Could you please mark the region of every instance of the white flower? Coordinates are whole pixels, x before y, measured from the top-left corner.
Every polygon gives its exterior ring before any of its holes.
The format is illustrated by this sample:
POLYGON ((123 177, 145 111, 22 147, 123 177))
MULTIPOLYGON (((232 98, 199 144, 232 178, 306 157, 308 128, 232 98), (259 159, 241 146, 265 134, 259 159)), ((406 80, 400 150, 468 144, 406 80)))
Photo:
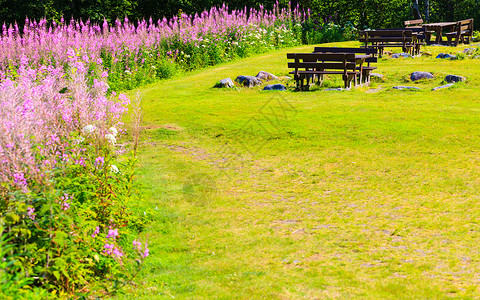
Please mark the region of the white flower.
POLYGON ((95 127, 94 125, 89 125, 85 126, 82 130, 82 133, 85 134, 89 134, 94 132, 96 128, 95 127))
POLYGON ((115 165, 111 165, 110 168, 113 173, 118 173, 119 171, 118 167, 115 165))
POLYGON ((75 143, 78 144, 80 144, 85 141, 84 137, 82 136, 81 136, 77 139, 75 139, 75 143))
POLYGON ((109 131, 114 137, 116 137, 118 132, 116 128, 115 127, 111 127, 110 126, 109 131))
POLYGON ((116 139, 114 135, 112 134, 106 134, 105 136, 105 140, 106 139, 113 144, 117 143, 116 142, 116 139))

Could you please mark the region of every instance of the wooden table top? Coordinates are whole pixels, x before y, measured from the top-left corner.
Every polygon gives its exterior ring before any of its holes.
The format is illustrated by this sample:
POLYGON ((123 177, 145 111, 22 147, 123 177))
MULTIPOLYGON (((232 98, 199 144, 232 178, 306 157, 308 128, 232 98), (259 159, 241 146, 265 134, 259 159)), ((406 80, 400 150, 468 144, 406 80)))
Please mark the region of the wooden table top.
POLYGON ((457 22, 440 22, 436 23, 432 23, 426 24, 422 24, 423 27, 444 27, 456 25, 457 22))

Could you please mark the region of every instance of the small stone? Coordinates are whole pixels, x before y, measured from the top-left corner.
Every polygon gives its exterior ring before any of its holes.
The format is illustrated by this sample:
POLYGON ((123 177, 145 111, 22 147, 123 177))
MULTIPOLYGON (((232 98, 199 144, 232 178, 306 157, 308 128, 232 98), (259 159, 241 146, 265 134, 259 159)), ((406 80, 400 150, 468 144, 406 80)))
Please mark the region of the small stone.
POLYGON ((274 75, 268 72, 262 71, 261 71, 255 76, 260 80, 265 81, 276 80, 278 79, 277 76, 274 75))
POLYGON ((262 81, 257 78, 258 77, 250 76, 245 76, 241 75, 236 78, 236 81, 242 84, 246 87, 250 87, 249 88, 262 84, 262 81))
POLYGON ((215 87, 220 88, 225 88, 223 87, 229 88, 233 88, 234 86, 234 84, 231 78, 226 78, 221 80, 220 81, 220 82, 215 85, 215 87))
POLYGON ((433 74, 432 74, 428 72, 423 72, 418 71, 411 73, 410 78, 412 81, 416 81, 422 79, 430 79, 434 78, 433 74))
POLYGON ((441 86, 433 88, 432 91, 438 90, 440 89, 449 88, 453 86, 454 84, 455 83, 451 83, 449 84, 448 84, 441 86))
POLYGON ((454 55, 443 53, 439 53, 441 54, 438 54, 436 58, 443 59, 449 59, 453 60, 458 58, 454 55))
POLYGON ((286 91, 286 86, 285 86, 282 84, 276 84, 272 85, 269 85, 265 86, 263 90, 273 90, 282 91, 286 91))
POLYGON ((392 55, 391 58, 396 59, 401 58, 399 57, 408 58, 413 58, 413 56, 407 53, 396 53, 392 55))
POLYGON ((404 86, 394 86, 393 89, 402 90, 422 90, 418 87, 404 86))
POLYGON ((326 88, 328 89, 324 89, 324 91, 345 91, 345 89, 343 88, 326 88))
POLYGON ((455 75, 447 75, 444 80, 445 82, 450 83, 462 82, 466 80, 466 78, 461 76, 455 75))
POLYGON ((370 75, 372 79, 383 80, 384 75, 377 73, 371 73, 370 75))

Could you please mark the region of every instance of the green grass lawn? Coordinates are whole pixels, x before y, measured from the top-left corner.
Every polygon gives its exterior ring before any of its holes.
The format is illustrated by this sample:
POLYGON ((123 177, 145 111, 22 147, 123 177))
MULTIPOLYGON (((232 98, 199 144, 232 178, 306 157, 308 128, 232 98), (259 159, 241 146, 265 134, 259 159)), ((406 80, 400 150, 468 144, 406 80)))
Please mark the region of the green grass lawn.
MULTIPOLYGON (((153 220, 143 235, 149 239, 151 254, 127 298, 145 299, 168 298, 272 299, 327 298, 477 298, 480 294, 479 210, 480 189, 480 59, 449 61, 434 58, 439 52, 457 52, 465 47, 425 47, 433 56, 410 59, 380 59, 377 72, 385 76, 385 81, 343 92, 328 92, 316 87, 310 92, 294 92, 292 82, 288 92, 266 92, 260 88, 229 90, 211 88, 218 80, 239 75, 254 75, 262 69, 280 76, 288 75, 286 52, 311 52, 314 46, 305 46, 261 55, 205 69, 147 87, 142 90, 145 127, 139 160, 139 181, 145 194, 145 202, 139 206, 152 215, 153 220), (464 75, 468 80, 449 89, 432 91, 449 74, 464 75), (412 71, 427 71, 435 74, 435 79, 418 83, 409 82, 408 77, 412 71), (419 86, 422 91, 399 91, 390 89, 395 85, 419 86)), ((326 81, 326 86, 342 87, 338 77, 326 81)), ((355 46, 359 43, 349 42, 334 45, 355 46)))

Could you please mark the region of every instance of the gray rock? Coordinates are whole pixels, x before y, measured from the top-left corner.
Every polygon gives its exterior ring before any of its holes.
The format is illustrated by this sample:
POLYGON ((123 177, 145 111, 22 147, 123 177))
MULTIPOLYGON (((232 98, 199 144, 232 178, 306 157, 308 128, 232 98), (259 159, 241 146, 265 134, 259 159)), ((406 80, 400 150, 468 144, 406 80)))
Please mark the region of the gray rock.
POLYGON ((436 58, 443 59, 449 59, 453 60, 458 58, 454 55, 443 53, 439 53, 441 54, 438 54, 436 58))
POLYGON ((474 53, 476 50, 476 48, 464 48, 462 52, 469 55, 474 53))
POLYGON ((435 77, 432 74, 428 72, 423 72, 417 71, 412 73, 411 72, 410 78, 412 81, 416 81, 422 79, 431 79, 435 77))
POLYGON ((270 73, 264 71, 260 71, 256 76, 259 80, 265 81, 276 80, 278 79, 277 76, 274 75, 270 73))
POLYGON ((214 87, 222 88, 224 87, 229 88, 233 88, 234 86, 234 84, 232 80, 230 79, 232 78, 227 78, 220 80, 220 82, 214 87))
POLYGON ((446 88, 452 87, 454 84, 455 83, 452 83, 448 84, 441 86, 433 88, 432 91, 433 91, 446 88))
POLYGON ((273 90, 282 91, 286 91, 286 86, 285 86, 282 84, 276 84, 272 85, 269 85, 265 86, 263 90, 273 90))
POLYGON ((444 80, 445 82, 450 83, 454 83, 464 81, 466 80, 466 78, 461 76, 455 75, 447 75, 444 80))
POLYGON ((404 86, 394 86, 393 89, 402 90, 422 90, 418 87, 404 86))
POLYGON ((372 73, 370 74, 371 78, 376 79, 383 80, 384 75, 377 73, 372 73))
POLYGON ((270 84, 264 87, 263 90, 266 91, 286 91, 287 89, 287 87, 282 84, 278 83, 279 84, 270 84))
POLYGON ((328 89, 324 89, 324 91, 346 91, 346 89, 342 88, 326 88, 328 89))
POLYGON ((236 78, 236 81, 242 84, 246 87, 250 87, 249 88, 262 84, 262 81, 257 78, 258 77, 250 76, 243 76, 241 75, 236 78))
POLYGON ((401 58, 399 57, 408 58, 413 58, 412 55, 411 55, 407 53, 396 53, 392 55, 391 58, 396 59, 401 58))
POLYGON ((446 45, 438 44, 432 44, 428 46, 431 46, 438 47, 436 46, 441 47, 446 45))

